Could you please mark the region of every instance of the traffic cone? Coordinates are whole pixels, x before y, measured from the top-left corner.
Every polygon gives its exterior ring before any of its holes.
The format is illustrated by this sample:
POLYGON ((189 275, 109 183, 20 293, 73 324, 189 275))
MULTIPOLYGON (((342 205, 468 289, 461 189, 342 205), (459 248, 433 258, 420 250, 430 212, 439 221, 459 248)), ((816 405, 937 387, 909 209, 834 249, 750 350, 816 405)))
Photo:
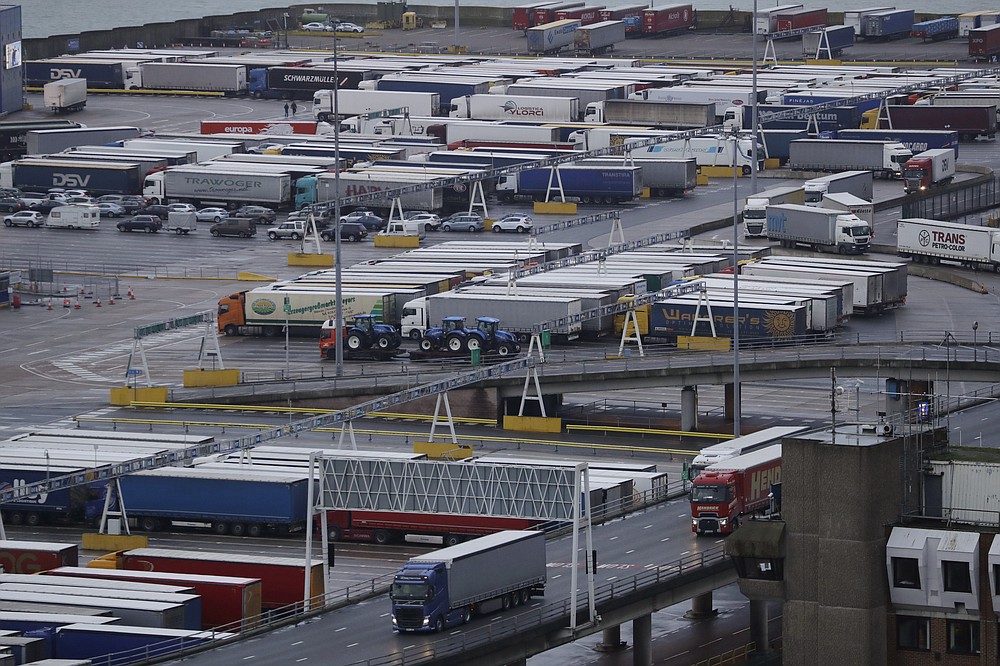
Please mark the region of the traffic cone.
POLYGON ((78 295, 74 308, 75 309, 81 309, 81 305, 80 300, 78 295))
POLYGON ((102 303, 100 297, 98 296, 95 302, 96 307, 102 307, 102 303))
POLYGON ((65 298, 63 302, 63 307, 66 308, 70 308, 70 300, 69 298, 65 298))
POLYGON ((53 310, 52 300, 50 297, 47 302, 47 310, 51 311, 52 310, 53 310))
POLYGON ((109 298, 109 305, 113 305, 115 304, 115 300, 114 295, 110 295, 109 298))
POLYGON ((130 285, 127 292, 127 294, 130 300, 135 300, 135 295, 132 287, 130 285))

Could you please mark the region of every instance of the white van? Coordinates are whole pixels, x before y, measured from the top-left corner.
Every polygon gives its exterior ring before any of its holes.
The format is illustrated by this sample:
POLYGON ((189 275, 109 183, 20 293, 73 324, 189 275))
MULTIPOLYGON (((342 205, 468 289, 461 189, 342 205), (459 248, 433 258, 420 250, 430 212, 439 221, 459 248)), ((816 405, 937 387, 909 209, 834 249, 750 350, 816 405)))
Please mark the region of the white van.
POLYGON ((70 205, 56 207, 51 210, 46 223, 46 227, 77 229, 95 229, 99 227, 100 221, 100 210, 97 206, 70 205))
POLYGON ((391 220, 383 231, 379 232, 380 235, 399 236, 416 236, 421 239, 425 239, 425 224, 419 221, 401 220, 391 220))

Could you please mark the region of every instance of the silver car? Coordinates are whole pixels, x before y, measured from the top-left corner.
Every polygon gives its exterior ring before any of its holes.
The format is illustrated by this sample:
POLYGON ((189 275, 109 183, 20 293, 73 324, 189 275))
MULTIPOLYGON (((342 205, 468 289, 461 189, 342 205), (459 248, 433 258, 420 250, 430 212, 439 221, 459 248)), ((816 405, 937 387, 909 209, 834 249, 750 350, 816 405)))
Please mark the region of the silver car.
POLYGON ((97 204, 97 206, 100 210, 101 217, 117 218, 127 213, 124 207, 116 203, 110 202, 102 202, 97 204))

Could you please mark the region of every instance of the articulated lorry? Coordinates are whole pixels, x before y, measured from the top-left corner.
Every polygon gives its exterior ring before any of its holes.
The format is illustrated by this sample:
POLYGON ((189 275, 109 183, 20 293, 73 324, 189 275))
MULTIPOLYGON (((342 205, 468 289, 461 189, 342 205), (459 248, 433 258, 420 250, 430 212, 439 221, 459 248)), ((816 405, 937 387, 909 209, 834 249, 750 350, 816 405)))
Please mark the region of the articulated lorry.
MULTIPOLYGON (((682 140, 667 141, 642 148, 632 150, 631 154, 637 159, 651 157, 662 156, 681 158, 694 158, 699 166, 738 167, 743 176, 751 173, 753 160, 752 153, 753 138, 739 138, 735 146, 732 140, 724 136, 706 136, 682 140)), ((758 144, 758 171, 763 171, 764 161, 764 148, 758 144)), ((645 137, 641 137, 633 137, 640 140, 645 137)))
POLYGON ((575 97, 547 97, 524 95, 481 94, 452 98, 450 117, 457 118, 470 118, 480 120, 522 120, 534 122, 576 122, 580 117, 580 100, 575 97))
MULTIPOLYGON (((655 197, 682 196, 696 187, 698 166, 695 158, 651 157, 642 157, 633 159, 630 165, 641 167, 643 186, 649 189, 650 196, 655 197)), ((594 165, 614 167, 626 165, 622 158, 602 157, 580 160, 577 164, 585 166, 594 165)))
POLYGON ((967 106, 936 105, 890 105, 885 108, 892 128, 898 130, 946 130, 958 132, 960 141, 971 141, 979 138, 990 139, 995 138, 997 131, 997 106, 971 104, 967 106))
POLYGON ((245 66, 232 64, 199 63, 195 62, 157 63, 144 63, 141 67, 142 87, 148 89, 220 92, 230 95, 241 95, 247 93, 247 70, 245 66))
POLYGON ((915 218, 897 220, 897 254, 902 257, 910 258, 917 263, 937 264, 943 261, 956 262, 970 269, 1000 271, 1000 230, 992 228, 958 223, 915 218))
POLYGON ((742 105, 752 106, 755 99, 760 105, 766 101, 767 90, 759 90, 756 98, 751 88, 736 87, 698 86, 683 87, 682 86, 661 88, 648 88, 632 93, 628 98, 636 100, 654 101, 693 104, 715 104, 715 116, 721 120, 729 108, 742 105))
POLYGON ((52 81, 73 78, 86 80, 89 88, 96 89, 108 89, 123 90, 127 88, 126 82, 127 74, 121 62, 60 58, 23 61, 24 86, 43 86, 52 81))
MULTIPOLYGON (((337 197, 338 180, 340 197, 368 194, 397 189, 444 178, 444 175, 421 173, 417 168, 413 173, 349 171, 341 172, 338 179, 333 173, 328 173, 300 178, 296 184, 295 207, 300 208, 306 204, 333 202, 337 197)), ((404 209, 435 211, 444 207, 444 193, 440 187, 403 194, 398 200, 404 209)), ((394 200, 387 197, 365 202, 366 207, 376 209, 390 209, 394 200)))
POLYGON ((692 531, 699 536, 707 534, 727 535, 737 528, 744 517, 768 509, 771 503, 772 486, 781 482, 781 443, 709 465, 693 480, 691 493, 692 531))
POLYGON ((341 118, 374 112, 404 108, 413 116, 432 116, 437 114, 441 107, 440 95, 435 92, 415 92, 372 90, 338 90, 335 109, 333 90, 317 90, 313 95, 312 110, 313 117, 318 121, 323 122, 332 121, 337 115, 341 118))
POLYGON ((136 139, 142 131, 138 128, 130 126, 92 127, 77 126, 48 129, 35 129, 27 131, 24 139, 25 151, 28 155, 43 155, 57 153, 76 146, 98 144, 107 145, 121 140, 136 139))
POLYGON ((110 194, 135 194, 141 191, 142 174, 140 164, 131 162, 61 159, 57 156, 49 158, 24 158, 13 163, 12 186, 24 191, 45 192, 53 188, 76 189, 85 189, 93 195, 110 194))
POLYGON ((846 171, 812 179, 806 181, 803 186, 805 205, 819 207, 822 203, 823 197, 827 194, 842 193, 847 192, 861 199, 872 201, 873 193, 873 175, 871 171, 846 171))
POLYGON ((641 196, 643 187, 642 168, 638 166, 619 166, 615 167, 575 165, 558 167, 558 179, 550 169, 534 169, 501 176, 496 187, 497 198, 503 201, 511 201, 518 197, 529 197, 537 201, 560 200, 559 183, 564 196, 580 199, 584 203, 617 203, 634 200, 641 196))
POLYGON ((87 99, 87 81, 83 79, 63 79, 46 83, 43 88, 43 104, 45 108, 57 114, 62 113, 79 111, 86 107, 87 99))
POLYGON ((896 178, 901 176, 903 164, 912 157, 912 152, 900 143, 876 141, 852 141, 832 139, 805 139, 791 142, 788 164, 790 168, 800 170, 836 171, 859 170, 869 170, 884 178, 896 178))
MULTIPOLYGON (((282 332, 287 321, 291 334, 318 337, 324 322, 335 317, 336 303, 335 288, 332 284, 321 287, 296 289, 294 285, 282 289, 280 283, 233 294, 220 299, 218 306, 218 331, 229 336, 244 335, 276 336, 282 332)), ((345 320, 352 320, 356 315, 374 314, 382 321, 394 325, 399 323, 404 303, 414 297, 412 291, 394 291, 390 289, 357 289, 343 288, 342 293, 342 313, 345 320)))
POLYGON ((516 335, 521 342, 528 341, 535 325, 559 319, 566 321, 550 330, 555 341, 570 341, 578 338, 582 327, 581 323, 571 319, 582 310, 580 298, 559 296, 529 296, 509 297, 504 295, 449 291, 412 300, 404 304, 401 325, 401 335, 416 340, 421 339, 429 329, 439 326, 443 319, 454 316, 464 317, 467 321, 474 322, 480 317, 487 316, 499 318, 502 322, 502 329, 516 335))
POLYGON ((505 531, 411 558, 394 577, 390 593, 392 626, 399 632, 424 631, 439 632, 449 627, 466 623, 474 616, 527 604, 532 596, 543 593, 546 580, 546 550, 544 533, 530 531, 505 531))
POLYGON ((905 163, 903 172, 904 190, 907 193, 921 192, 950 183, 954 177, 956 169, 955 160, 955 152, 952 148, 928 150, 915 155, 905 163))
MULTIPOLYGON (((88 522, 93 524, 102 514, 107 481, 93 481, 80 486, 49 492, 37 493, 3 505, 3 519, 7 524, 35 526, 45 523, 73 523, 88 522)), ((15 488, 44 480, 55 474, 85 473, 85 468, 73 466, 18 464, 5 463, 0 471, 0 488, 15 488)))
POLYGON ((634 100, 609 100, 587 104, 584 121, 594 123, 606 123, 614 125, 634 125, 672 129, 682 129, 706 127, 714 124, 716 119, 716 109, 714 103, 692 103, 634 100))
POLYGON ((791 204, 781 204, 767 207, 767 239, 780 241, 783 247, 794 247, 798 245, 806 245, 819 252, 826 250, 835 251, 841 254, 861 254, 868 251, 872 232, 870 225, 856 216, 843 211, 791 204))
POLYGON ((582 21, 578 19, 565 19, 534 26, 526 31, 528 51, 532 53, 547 54, 554 54, 567 47, 571 47, 574 43, 574 35, 577 29, 581 27, 582 21))
POLYGON ((788 186, 775 188, 749 196, 746 200, 742 213, 745 237, 766 237, 767 206, 776 205, 788 203, 797 204, 804 204, 804 192, 803 187, 788 186))
POLYGON ((34 574, 66 566, 78 566, 78 548, 76 544, 30 541, 0 540, 0 564, 4 573, 23 574, 34 574))
POLYGON ((141 191, 148 200, 160 202, 181 202, 196 205, 241 203, 261 205, 275 208, 292 207, 294 199, 293 180, 288 172, 256 170, 253 164, 232 164, 220 163, 216 165, 189 165, 175 167, 147 175, 141 191))
MULTIPOLYGON (((851 140, 869 140, 901 143, 908 149, 915 154, 928 150, 940 148, 953 148, 958 156, 959 138, 958 132, 950 130, 912 130, 890 129, 841 129, 836 132, 836 138, 851 140)), ((860 120, 854 124, 860 124, 860 120)))
POLYGON ((573 36, 573 46, 577 54, 598 55, 614 49, 614 45, 624 41, 626 37, 626 27, 624 21, 614 20, 608 20, 578 27, 573 36))
POLYGON ((421 543, 434 543, 451 546, 472 538, 507 530, 527 530, 537 528, 540 521, 528 519, 485 516, 413 513, 382 511, 331 510, 326 512, 328 540, 333 541, 364 541, 382 544, 398 541, 421 543))

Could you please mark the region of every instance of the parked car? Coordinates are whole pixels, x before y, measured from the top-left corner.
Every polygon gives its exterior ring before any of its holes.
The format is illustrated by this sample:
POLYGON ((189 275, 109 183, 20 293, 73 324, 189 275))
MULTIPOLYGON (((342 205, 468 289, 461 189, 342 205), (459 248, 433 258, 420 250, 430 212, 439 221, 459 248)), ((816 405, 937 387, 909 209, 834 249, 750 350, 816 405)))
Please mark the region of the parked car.
POLYGON ((96 205, 97 203, 93 197, 87 196, 70 196, 63 200, 64 205, 96 205))
POLYGON ((194 205, 186 203, 173 203, 167 205, 168 211, 171 212, 195 212, 198 210, 194 205))
POLYGON ((482 216, 477 213, 455 213, 442 221, 441 226, 442 230, 448 232, 454 230, 466 230, 472 232, 484 230, 485 226, 482 216))
POLYGON ((290 238, 294 240, 298 240, 302 238, 305 233, 305 223, 300 220, 293 220, 284 222, 276 226, 268 228, 267 233, 268 237, 273 240, 290 238))
POLYGON ((150 204, 145 197, 137 195, 126 195, 121 197, 121 200, 117 202, 125 208, 127 214, 131 214, 135 213, 150 204))
POLYGON ((336 24, 335 28, 336 32, 364 33, 364 28, 356 24, 349 22, 344 22, 336 24))
POLYGON ((523 214, 508 214, 494 221, 492 225, 492 230, 497 233, 505 231, 511 231, 519 233, 529 232, 533 227, 533 220, 530 216, 523 214))
POLYGON ((137 230, 143 230, 152 233, 158 232, 163 226, 161 218, 155 215, 137 215, 129 219, 123 220, 117 223, 117 229, 122 232, 129 232, 137 230))
POLYGON ((28 206, 18 198, 8 197, 4 198, 0 198, 0 212, 15 212, 23 210, 28 206))
POLYGON ((35 192, 26 192, 21 194, 20 199, 25 206, 29 208, 35 208, 40 202, 49 200, 49 195, 35 192))
POLYGON ((333 210, 329 208, 324 208, 314 213, 309 205, 299 210, 289 213, 286 220, 307 220, 312 212, 318 229, 329 225, 333 220, 334 215, 333 210))
POLYGON ((441 218, 435 214, 426 212, 422 212, 418 214, 410 216, 404 216, 404 220, 408 222, 415 222, 422 223, 424 231, 430 231, 439 229, 442 223, 441 218))
POLYGON ((51 188, 47 191, 51 198, 55 198, 60 197, 64 198, 79 197, 85 197, 90 195, 86 190, 80 189, 66 189, 57 187, 55 188, 51 188), (51 197, 51 195, 55 195, 55 197, 51 197))
POLYGON ((333 26, 319 22, 311 22, 303 25, 301 30, 308 32, 333 32, 333 26))
POLYGON ((100 210, 101 217, 106 217, 115 218, 120 217, 126 214, 125 208, 117 203, 107 202, 102 202, 97 204, 97 206, 100 210))
POLYGON ((224 236, 229 236, 247 238, 255 236, 257 229, 253 219, 246 218, 228 217, 214 224, 210 228, 210 234, 215 237, 224 236))
POLYGON ((206 207, 196 211, 196 217, 198 222, 218 222, 227 217, 229 217, 229 212, 227 209, 218 207, 206 207))
MULTIPOLYGON (((345 240, 353 242, 359 242, 368 236, 368 229, 362 224, 358 222, 341 222, 339 226, 340 228, 340 237, 342 241, 345 240)), ((320 231, 320 236, 323 240, 330 241, 334 241, 336 236, 336 231, 334 227, 329 227, 320 231)))
POLYGON ((36 211, 20 211, 4 217, 3 220, 4 224, 9 227, 17 226, 34 227, 42 227, 45 223, 45 215, 36 211))
POLYGON ((122 201, 126 195, 114 194, 107 194, 96 197, 97 204, 104 203, 114 203, 120 205, 122 201))
POLYGON ((248 205, 239 208, 235 211, 231 213, 231 217, 248 218, 252 219, 258 224, 273 224, 276 220, 276 212, 272 209, 260 206, 248 205))
POLYGON ((382 218, 369 211, 355 211, 340 218, 340 223, 349 222, 357 222, 362 224, 368 231, 378 231, 385 227, 386 221, 382 218))
POLYGON ((167 219, 170 211, 169 206, 161 204, 151 204, 145 206, 137 211, 137 214, 146 215, 153 215, 158 217, 162 220, 167 219))

